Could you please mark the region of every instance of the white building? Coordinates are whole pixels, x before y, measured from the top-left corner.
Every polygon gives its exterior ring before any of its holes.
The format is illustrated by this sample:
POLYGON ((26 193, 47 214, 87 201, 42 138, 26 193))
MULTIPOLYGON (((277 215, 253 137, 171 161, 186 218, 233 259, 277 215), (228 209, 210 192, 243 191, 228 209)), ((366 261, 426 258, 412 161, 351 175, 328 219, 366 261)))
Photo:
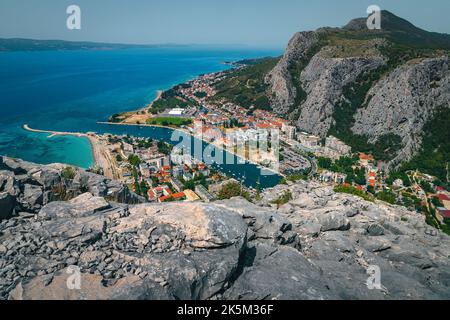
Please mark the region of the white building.
POLYGON ((184 109, 180 108, 175 108, 169 111, 169 115, 174 116, 182 116, 184 112, 184 109))
POLYGON ((296 133, 296 127, 294 126, 288 125, 284 123, 282 125, 282 132, 286 135, 288 139, 293 140, 295 139, 296 133))
POLYGON ((298 134, 297 139, 302 145, 308 148, 314 149, 318 147, 319 147, 320 142, 321 138, 317 136, 311 135, 305 132, 302 132, 298 134))

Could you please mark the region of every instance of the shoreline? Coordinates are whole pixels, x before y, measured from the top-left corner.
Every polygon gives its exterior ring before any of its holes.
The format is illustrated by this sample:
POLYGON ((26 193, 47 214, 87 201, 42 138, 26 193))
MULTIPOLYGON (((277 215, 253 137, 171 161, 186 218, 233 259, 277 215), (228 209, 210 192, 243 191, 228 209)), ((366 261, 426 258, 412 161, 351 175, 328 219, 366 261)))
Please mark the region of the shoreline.
POLYGON ((31 128, 28 124, 24 124, 22 127, 24 130, 35 133, 50 134, 46 137, 49 139, 56 136, 72 136, 80 138, 85 138, 89 141, 93 162, 93 166, 99 166, 106 171, 103 167, 107 161, 102 160, 102 148, 99 142, 95 136, 86 133, 66 132, 61 132, 49 130, 44 130, 31 128))
POLYGON ((142 114, 147 115, 148 111, 151 109, 155 102, 156 102, 161 99, 164 92, 164 90, 157 90, 157 94, 155 98, 149 104, 142 108, 137 110, 132 111, 128 111, 120 113, 120 115, 126 116, 125 117, 122 121, 123 123, 127 123, 127 121, 130 121, 130 125, 131 124, 144 120, 142 118, 141 120, 142 114))

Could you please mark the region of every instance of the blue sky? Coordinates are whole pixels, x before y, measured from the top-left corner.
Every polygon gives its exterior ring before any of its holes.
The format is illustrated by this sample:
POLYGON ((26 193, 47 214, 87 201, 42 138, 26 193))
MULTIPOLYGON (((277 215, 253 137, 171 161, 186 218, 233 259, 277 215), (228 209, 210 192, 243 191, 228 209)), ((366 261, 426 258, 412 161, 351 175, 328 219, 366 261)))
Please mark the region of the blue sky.
POLYGON ((427 30, 450 33, 450 20, 447 16, 450 11, 450 1, 444 0, 316 0, 155 0, 0 0, 0 37, 16 37, 40 39, 54 39, 131 43, 230 44, 242 44, 254 46, 281 47, 285 45, 294 32, 313 29, 324 26, 342 26, 354 17, 366 16, 366 8, 373 3, 402 17, 427 30), (82 30, 70 31, 66 28, 66 7, 72 4, 80 5, 82 12, 82 30))

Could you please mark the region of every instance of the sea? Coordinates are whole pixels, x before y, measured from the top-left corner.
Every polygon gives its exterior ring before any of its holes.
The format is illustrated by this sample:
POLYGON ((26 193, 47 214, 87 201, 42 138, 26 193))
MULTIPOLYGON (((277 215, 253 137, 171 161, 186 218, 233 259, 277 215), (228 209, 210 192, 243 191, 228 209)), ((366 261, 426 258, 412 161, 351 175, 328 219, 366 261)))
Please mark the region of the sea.
MULTIPOLYGON (((48 51, 24 52, 0 52, 0 154, 42 164, 61 163, 87 168, 93 166, 93 157, 88 139, 69 136, 58 136, 50 138, 48 134, 27 132, 23 128, 24 123, 35 129, 69 132, 90 132, 134 135, 169 141, 172 134, 171 130, 160 128, 146 128, 102 125, 97 122, 105 121, 113 114, 142 108, 155 98, 158 90, 165 90, 203 74, 225 70, 231 67, 226 62, 281 55, 282 49, 274 49, 239 47, 228 48, 199 46, 139 48, 110 50, 48 51)), ((258 181, 263 188, 272 186, 278 183, 280 176, 272 175, 250 163, 245 165, 223 165, 218 168, 230 176, 240 178, 248 186, 254 187, 258 181)))

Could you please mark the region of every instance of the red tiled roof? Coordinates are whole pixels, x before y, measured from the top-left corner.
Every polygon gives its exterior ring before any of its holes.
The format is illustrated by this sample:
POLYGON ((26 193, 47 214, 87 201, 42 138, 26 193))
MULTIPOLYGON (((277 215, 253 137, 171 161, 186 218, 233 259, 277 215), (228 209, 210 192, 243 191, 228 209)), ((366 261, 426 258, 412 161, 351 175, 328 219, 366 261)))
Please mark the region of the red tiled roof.
POLYGON ((170 196, 163 196, 158 199, 160 200, 158 201, 163 202, 171 198, 173 196, 168 195, 170 196))
POLYGON ((439 210, 440 215, 445 218, 450 218, 450 210, 439 210))
POLYGON ((273 127, 269 124, 263 123, 258 123, 257 126, 257 128, 264 129, 270 128, 273 127))
POLYGON ((369 158, 368 157, 365 153, 360 153, 359 157, 361 160, 365 160, 369 158))
POLYGON ((437 198, 442 201, 450 201, 450 199, 447 195, 443 194, 439 194, 435 196, 437 198))
POLYGON ((175 199, 179 199, 182 198, 186 196, 184 192, 178 192, 180 193, 176 193, 171 196, 175 199))

